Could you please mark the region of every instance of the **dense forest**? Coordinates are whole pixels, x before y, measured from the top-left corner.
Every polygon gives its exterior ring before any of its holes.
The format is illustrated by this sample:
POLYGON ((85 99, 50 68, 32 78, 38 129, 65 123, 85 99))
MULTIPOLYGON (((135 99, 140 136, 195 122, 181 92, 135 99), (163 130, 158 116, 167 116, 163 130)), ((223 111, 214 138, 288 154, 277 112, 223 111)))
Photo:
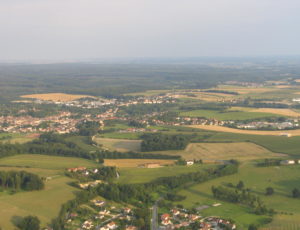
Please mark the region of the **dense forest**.
POLYGON ((21 190, 31 191, 32 190, 40 190, 44 188, 44 183, 42 179, 36 175, 34 174, 23 171, 0 171, 0 188, 5 189, 12 189, 16 191, 21 190))
POLYGON ((147 90, 160 89, 180 89, 194 88, 203 89, 215 86, 218 82, 231 81, 244 81, 259 82, 280 79, 282 74, 289 72, 293 73, 292 77, 300 73, 300 63, 295 58, 293 66, 288 60, 280 60, 285 65, 278 65, 277 59, 270 59, 248 58, 237 60, 233 60, 229 58, 218 59, 214 58, 193 58, 195 59, 161 60, 152 60, 136 63, 138 62, 110 63, 112 64, 102 63, 97 64, 92 63, 52 64, 39 64, 34 65, 28 64, 4 64, 0 65, 0 97, 2 101, 6 101, 18 98, 18 95, 37 93, 58 92, 82 94, 88 94, 97 96, 112 97, 117 97, 125 93, 140 92, 147 90), (252 67, 248 65, 243 65, 244 62, 253 63, 252 67), (236 68, 236 63, 240 64, 240 68, 236 68), (273 74, 276 69, 276 75, 273 74))
POLYGON ((141 150, 144 152, 152 151, 169 150, 180 150, 185 148, 190 141, 192 137, 191 135, 187 135, 177 134, 171 135, 159 133, 147 133, 141 136, 142 141, 141 146, 141 150))

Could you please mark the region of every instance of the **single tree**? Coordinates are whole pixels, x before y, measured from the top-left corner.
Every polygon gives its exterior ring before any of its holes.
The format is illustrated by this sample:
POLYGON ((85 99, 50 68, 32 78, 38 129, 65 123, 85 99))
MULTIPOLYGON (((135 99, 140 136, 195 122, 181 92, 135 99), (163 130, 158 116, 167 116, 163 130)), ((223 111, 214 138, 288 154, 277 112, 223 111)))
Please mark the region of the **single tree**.
POLYGON ((268 195, 269 196, 274 194, 274 189, 271 187, 267 187, 266 190, 266 195, 268 195))
POLYGON ((40 221, 37 217, 33 216, 27 216, 23 218, 17 226, 20 230, 39 230, 40 228, 40 221))
POLYGON ((256 225, 252 224, 250 226, 249 224, 248 230, 257 230, 258 229, 256 225))
POLYGON ((236 187, 239 189, 243 189, 244 188, 244 184, 243 181, 239 181, 239 182, 236 187))
POLYGON ((292 197, 295 198, 299 198, 300 197, 300 193, 299 189, 295 188, 296 189, 293 189, 292 193, 292 197))

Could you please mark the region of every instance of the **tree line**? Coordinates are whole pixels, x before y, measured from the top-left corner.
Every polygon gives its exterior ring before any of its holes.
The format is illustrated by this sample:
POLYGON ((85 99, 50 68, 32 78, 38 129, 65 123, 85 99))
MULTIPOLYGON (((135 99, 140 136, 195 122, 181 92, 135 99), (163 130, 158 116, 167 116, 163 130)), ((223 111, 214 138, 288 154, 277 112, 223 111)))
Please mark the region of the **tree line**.
POLYGON ((0 187, 3 189, 12 189, 15 191, 24 190, 29 191, 36 190, 40 190, 44 188, 44 183, 42 179, 38 176, 34 174, 23 171, 0 171, 0 187))

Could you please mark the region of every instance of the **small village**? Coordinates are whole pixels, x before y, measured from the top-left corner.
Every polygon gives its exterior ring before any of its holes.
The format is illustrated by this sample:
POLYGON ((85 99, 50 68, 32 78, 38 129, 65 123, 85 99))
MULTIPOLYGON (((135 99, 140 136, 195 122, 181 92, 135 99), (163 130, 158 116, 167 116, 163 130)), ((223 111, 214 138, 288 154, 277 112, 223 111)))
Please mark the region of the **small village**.
POLYGON ((110 230, 119 229, 132 230, 136 230, 139 228, 135 224, 136 217, 133 209, 120 204, 108 202, 100 199, 93 199, 87 204, 83 205, 77 209, 77 211, 69 214, 66 220, 65 229, 72 230, 110 230))
POLYGON ((195 211, 184 209, 177 208, 173 208, 167 213, 163 213, 160 217, 160 230, 177 229, 187 229, 212 230, 216 230, 229 229, 233 230, 236 229, 236 225, 230 221, 219 217, 202 217, 199 211, 195 211))

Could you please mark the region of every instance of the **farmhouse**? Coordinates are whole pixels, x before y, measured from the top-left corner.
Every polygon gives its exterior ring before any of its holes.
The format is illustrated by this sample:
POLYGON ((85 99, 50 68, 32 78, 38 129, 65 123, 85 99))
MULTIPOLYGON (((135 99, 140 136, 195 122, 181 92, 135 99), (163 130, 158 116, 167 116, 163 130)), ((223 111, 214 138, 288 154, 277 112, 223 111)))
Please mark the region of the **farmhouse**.
POLYGON ((189 166, 194 164, 194 161, 192 160, 188 160, 187 162, 186 160, 186 165, 188 165, 189 166))
POLYGON ((70 168, 69 167, 68 172, 72 172, 85 171, 86 169, 86 167, 79 167, 75 168, 70 168))

